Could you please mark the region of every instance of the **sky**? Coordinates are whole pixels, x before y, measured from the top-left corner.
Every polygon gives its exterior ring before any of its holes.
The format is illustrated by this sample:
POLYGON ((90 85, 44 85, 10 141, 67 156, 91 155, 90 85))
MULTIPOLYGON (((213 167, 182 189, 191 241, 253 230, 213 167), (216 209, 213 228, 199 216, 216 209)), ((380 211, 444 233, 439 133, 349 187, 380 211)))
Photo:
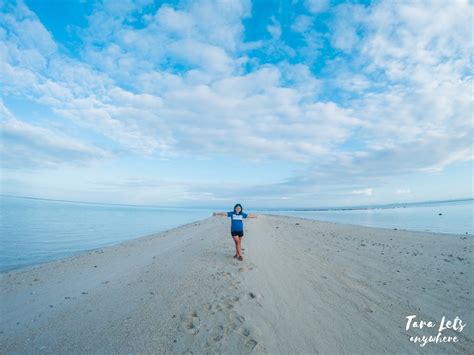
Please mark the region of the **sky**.
POLYGON ((263 0, 181 1, 126 0, 100 1, 76 0, 0 0, 0 58, 1 194, 108 203, 174 206, 231 206, 240 201, 247 209, 260 208, 344 206, 468 198, 473 197, 473 3, 468 1, 361 1, 297 0, 277 1, 263 0))

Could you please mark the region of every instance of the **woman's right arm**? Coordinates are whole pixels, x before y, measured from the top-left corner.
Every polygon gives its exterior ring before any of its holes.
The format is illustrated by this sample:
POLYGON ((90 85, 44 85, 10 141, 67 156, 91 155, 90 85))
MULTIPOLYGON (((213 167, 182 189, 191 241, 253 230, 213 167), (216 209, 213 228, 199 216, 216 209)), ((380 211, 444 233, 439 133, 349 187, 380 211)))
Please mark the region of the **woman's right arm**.
POLYGON ((214 211, 213 216, 227 216, 227 213, 225 212, 215 212, 214 211))

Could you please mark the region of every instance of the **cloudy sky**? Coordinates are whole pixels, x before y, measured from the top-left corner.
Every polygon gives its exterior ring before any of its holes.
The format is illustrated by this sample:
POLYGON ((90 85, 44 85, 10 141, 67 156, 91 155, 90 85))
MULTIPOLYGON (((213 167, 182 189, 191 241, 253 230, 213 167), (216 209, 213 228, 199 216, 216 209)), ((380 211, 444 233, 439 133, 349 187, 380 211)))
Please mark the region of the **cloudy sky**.
POLYGON ((396 1, 356 2, 295 0, 279 1, 261 0, 183 1, 123 0, 103 1, 53 0, 0 1, 1 123, 1 194, 100 202, 164 205, 227 206, 240 202, 251 207, 332 206, 417 201, 472 197, 473 132, 473 4, 468 1, 396 1))

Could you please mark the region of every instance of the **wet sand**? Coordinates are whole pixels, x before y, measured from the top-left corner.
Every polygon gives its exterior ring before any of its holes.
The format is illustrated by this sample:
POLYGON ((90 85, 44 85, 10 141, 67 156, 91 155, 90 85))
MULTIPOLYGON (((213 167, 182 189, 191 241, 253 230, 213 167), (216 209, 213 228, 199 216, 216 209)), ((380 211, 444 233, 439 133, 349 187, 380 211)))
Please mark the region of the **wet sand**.
POLYGON ((234 249, 227 218, 215 216, 156 234, 37 266, 20 269, 0 274, 1 298, 0 344, 2 353, 145 353, 193 354, 212 353, 311 354, 474 353, 474 337, 472 252, 474 239, 470 236, 405 231, 347 225, 284 216, 258 215, 258 219, 246 219, 243 243, 244 261, 233 260, 234 249), (457 315, 465 325, 463 331, 443 330, 443 335, 458 336, 458 343, 429 343, 422 347, 409 341, 411 335, 438 335, 438 326, 443 316, 452 321, 457 315), (432 321, 436 327, 406 330, 407 317, 416 314, 416 320, 432 321))

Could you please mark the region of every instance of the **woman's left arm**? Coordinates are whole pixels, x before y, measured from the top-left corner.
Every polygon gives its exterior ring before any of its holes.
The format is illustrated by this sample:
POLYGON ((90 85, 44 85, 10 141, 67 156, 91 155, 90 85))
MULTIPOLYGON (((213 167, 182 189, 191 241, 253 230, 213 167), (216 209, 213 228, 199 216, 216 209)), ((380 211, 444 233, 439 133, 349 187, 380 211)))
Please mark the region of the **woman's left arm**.
POLYGON ((247 218, 257 218, 257 215, 253 214, 250 214, 250 212, 247 216, 247 218))

